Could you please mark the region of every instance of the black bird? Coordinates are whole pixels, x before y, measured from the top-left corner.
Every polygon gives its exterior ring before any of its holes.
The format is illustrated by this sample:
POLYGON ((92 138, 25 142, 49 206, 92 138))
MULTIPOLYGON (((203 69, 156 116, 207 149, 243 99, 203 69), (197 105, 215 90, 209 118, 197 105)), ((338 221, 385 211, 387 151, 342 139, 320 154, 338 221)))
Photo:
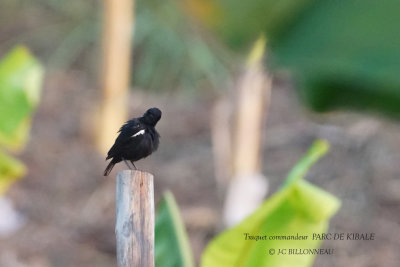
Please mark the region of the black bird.
POLYGON ((159 135, 155 128, 155 126, 161 117, 161 111, 157 108, 151 108, 146 111, 142 117, 132 119, 128 121, 120 128, 118 136, 114 144, 109 151, 106 160, 112 158, 111 162, 109 163, 104 172, 104 176, 107 176, 111 171, 115 164, 124 161, 129 168, 130 167, 127 161, 130 161, 136 170, 134 162, 139 160, 148 156, 158 149, 159 141, 159 135))

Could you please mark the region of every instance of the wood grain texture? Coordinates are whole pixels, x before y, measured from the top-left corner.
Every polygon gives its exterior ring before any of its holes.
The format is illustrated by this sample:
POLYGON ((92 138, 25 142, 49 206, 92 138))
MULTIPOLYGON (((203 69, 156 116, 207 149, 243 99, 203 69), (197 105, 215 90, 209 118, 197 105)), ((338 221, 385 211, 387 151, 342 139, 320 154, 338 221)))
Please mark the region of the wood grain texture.
POLYGON ((115 229, 117 241, 117 255, 118 267, 154 267, 154 192, 153 175, 149 173, 135 170, 126 170, 118 173, 117 177, 116 198, 116 227, 115 229))

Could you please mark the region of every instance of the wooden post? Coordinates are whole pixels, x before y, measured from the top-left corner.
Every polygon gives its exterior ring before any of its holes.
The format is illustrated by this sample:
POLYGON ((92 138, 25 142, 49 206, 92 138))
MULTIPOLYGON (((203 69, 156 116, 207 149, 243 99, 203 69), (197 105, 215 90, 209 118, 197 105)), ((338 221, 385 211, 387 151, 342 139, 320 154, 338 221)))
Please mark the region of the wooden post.
POLYGON ((154 267, 154 192, 153 175, 149 173, 135 170, 126 170, 118 173, 117 177, 116 196, 116 225, 115 229, 117 242, 117 255, 118 267, 154 267))

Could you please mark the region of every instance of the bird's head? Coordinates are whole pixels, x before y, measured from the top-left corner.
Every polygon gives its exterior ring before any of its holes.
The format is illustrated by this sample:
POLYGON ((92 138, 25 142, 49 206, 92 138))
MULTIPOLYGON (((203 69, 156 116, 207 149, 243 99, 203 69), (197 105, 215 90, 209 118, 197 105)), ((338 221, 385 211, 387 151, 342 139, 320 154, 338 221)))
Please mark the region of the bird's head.
POLYGON ((162 114, 162 113, 159 109, 154 107, 155 108, 151 108, 146 111, 143 116, 143 121, 148 124, 154 126, 155 126, 160 119, 162 114))

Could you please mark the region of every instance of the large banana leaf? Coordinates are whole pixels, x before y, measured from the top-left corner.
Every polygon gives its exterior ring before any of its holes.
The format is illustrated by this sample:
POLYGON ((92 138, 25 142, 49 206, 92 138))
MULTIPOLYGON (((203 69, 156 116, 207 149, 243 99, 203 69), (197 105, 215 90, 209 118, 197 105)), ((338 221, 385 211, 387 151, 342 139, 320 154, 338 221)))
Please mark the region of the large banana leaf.
POLYGON ((338 108, 346 108, 377 111, 394 116, 400 117, 400 45, 399 30, 400 18, 400 1, 392 0, 384 0, 380 1, 370 0, 359 1, 355 0, 345 1, 316 1, 312 8, 305 10, 303 16, 291 27, 273 44, 272 48, 276 56, 276 65, 291 68, 298 83, 301 95, 307 104, 317 111, 323 111, 338 108))
POLYGON ((323 111, 341 108, 378 111, 396 117, 400 117, 400 27, 400 1, 396 0, 348 0, 344 1, 312 0, 250 0, 246 1, 236 0, 186 0, 193 14, 215 31, 220 38, 231 47, 238 50, 251 45, 262 31, 266 34, 272 52, 268 62, 269 67, 289 69, 298 83, 299 92, 305 102, 316 111, 323 111))
POLYGON ((282 189, 264 202, 261 207, 241 223, 217 236, 208 246, 203 254, 201 267, 257 267, 261 266, 270 267, 285 267, 289 266, 304 267, 312 265, 315 255, 289 255, 289 249, 318 249, 322 241, 312 240, 312 233, 325 233, 328 228, 329 219, 339 208, 340 202, 337 198, 301 179, 313 163, 327 151, 329 145, 324 141, 317 141, 304 158, 294 167, 282 189), (308 236, 307 240, 270 240, 269 236, 298 236, 308 236), (266 240, 250 240, 249 236, 266 236, 266 240), (278 252, 286 249, 285 254, 278 252))
POLYGON ((20 46, 15 48, 4 57, 0 62, 0 144, 9 148, 15 149, 19 149, 26 143, 29 131, 30 121, 31 115, 39 101, 43 73, 43 69, 39 62, 33 57, 25 47, 20 46))
MULTIPOLYGON (((21 149, 25 144, 28 138, 31 118, 33 112, 39 101, 43 73, 43 69, 39 62, 33 57, 25 47, 19 46, 10 51, 0 62, 0 146, 7 148, 9 150, 21 149)), ((26 169, 24 165, 16 159, 8 155, 2 150, 0 150, 0 196, 4 193, 11 184, 26 173, 26 169)))
POLYGON ((194 263, 187 236, 179 211, 178 207, 172 193, 166 191, 158 208, 155 229, 155 265, 158 267, 193 267, 194 263))

